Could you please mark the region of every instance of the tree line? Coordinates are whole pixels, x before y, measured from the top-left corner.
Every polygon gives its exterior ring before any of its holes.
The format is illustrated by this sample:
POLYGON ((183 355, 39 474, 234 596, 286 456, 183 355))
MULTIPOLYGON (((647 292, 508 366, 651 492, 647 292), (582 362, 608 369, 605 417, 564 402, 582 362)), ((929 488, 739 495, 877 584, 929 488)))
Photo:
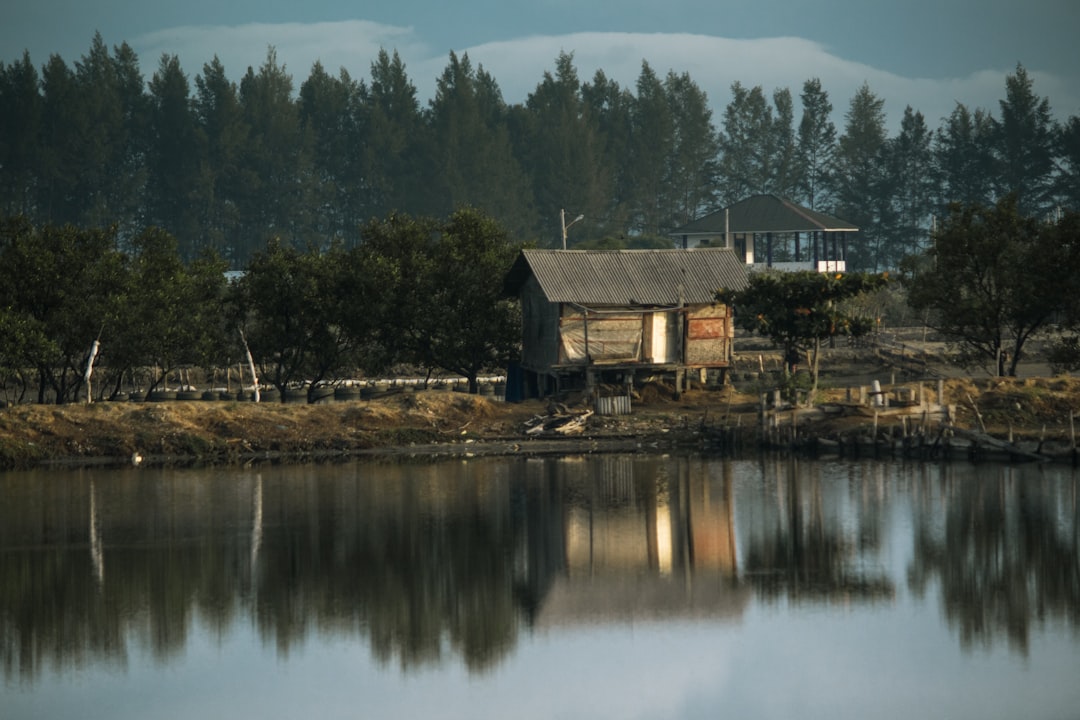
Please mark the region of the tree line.
POLYGON ((797 101, 790 90, 731 85, 731 100, 716 123, 704 90, 686 73, 658 74, 645 60, 634 87, 622 87, 599 69, 589 81, 580 79, 571 53, 561 53, 522 104, 507 104, 493 75, 451 52, 431 100, 423 105, 399 55, 382 49, 362 80, 343 69, 335 76, 316 62, 298 89, 270 48, 264 63, 233 82, 216 56, 190 82, 176 55, 163 55, 148 82, 127 43, 109 49, 97 33, 87 53, 71 66, 55 54, 38 70, 27 53, 12 63, 0 63, 0 214, 25 216, 35 223, 114 230, 121 245, 132 244, 144 227, 159 227, 176 238, 179 256, 188 263, 210 248, 234 269, 241 269, 274 238, 295 248, 357 245, 366 222, 398 212, 417 217, 447 217, 465 204, 482 210, 517 239, 543 247, 561 243, 560 210, 585 217, 569 239, 607 247, 669 244, 667 233, 693 219, 755 193, 774 193, 853 222, 863 229, 848 261, 853 269, 884 271, 928 247, 932 227, 953 202, 990 206, 1012 193, 1023 216, 1035 217, 1080 205, 1080 117, 1059 123, 1021 64, 1005 79, 1005 94, 996 113, 959 104, 936 130, 910 105, 893 136, 887 130, 883 99, 864 84, 851 99, 841 129, 832 122, 833 102, 818 78, 805 80, 797 101))
POLYGON ((209 249, 190 263, 183 260, 175 236, 151 226, 121 244, 118 228, 84 229, 69 225, 36 226, 23 216, 0 219, 0 387, 11 401, 70 402, 86 398, 113 398, 132 390, 149 394, 183 369, 201 369, 210 382, 222 368, 235 367, 249 352, 261 383, 282 391, 302 385, 311 393, 317 385, 360 374, 376 375, 402 365, 431 374, 437 370, 467 378, 474 393, 480 372, 505 366, 516 350, 520 335, 517 305, 501 296, 501 280, 517 252, 501 225, 479 210, 463 207, 444 220, 395 214, 365 223, 357 246, 310 247, 302 250, 273 240, 254 254, 241 276, 229 279, 226 262, 209 249))

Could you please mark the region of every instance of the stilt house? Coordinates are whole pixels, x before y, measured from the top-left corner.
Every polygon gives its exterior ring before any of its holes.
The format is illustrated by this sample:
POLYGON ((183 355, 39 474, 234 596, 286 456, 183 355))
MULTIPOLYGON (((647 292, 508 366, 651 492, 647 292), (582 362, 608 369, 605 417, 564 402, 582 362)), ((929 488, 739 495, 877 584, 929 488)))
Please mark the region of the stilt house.
POLYGON ((632 384, 636 374, 673 374, 678 389, 683 387, 689 371, 716 371, 721 381, 730 363, 734 327, 730 308, 714 299, 718 288, 742 289, 746 283, 746 267, 731 249, 601 251, 525 250, 519 255, 505 279, 505 292, 521 300, 523 329, 520 378, 508 377, 508 383, 520 383, 520 397, 541 397, 569 389, 591 389, 599 382, 632 384))
POLYGON ((820 272, 845 272, 849 241, 857 235, 860 228, 846 221, 799 205, 789 200, 770 194, 762 194, 749 197, 720 210, 697 219, 671 232, 677 246, 688 248, 707 246, 730 248, 751 269, 771 268, 779 270, 814 270, 820 272))

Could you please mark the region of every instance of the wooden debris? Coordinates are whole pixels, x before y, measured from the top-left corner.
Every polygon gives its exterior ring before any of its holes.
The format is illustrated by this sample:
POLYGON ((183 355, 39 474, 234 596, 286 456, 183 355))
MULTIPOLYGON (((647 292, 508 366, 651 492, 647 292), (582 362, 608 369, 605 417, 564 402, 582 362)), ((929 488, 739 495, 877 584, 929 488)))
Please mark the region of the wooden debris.
POLYGON ((579 434, 583 432, 586 426, 588 418, 594 413, 591 409, 576 413, 558 412, 545 416, 537 416, 525 422, 525 433, 530 436, 557 435, 565 436, 579 434))

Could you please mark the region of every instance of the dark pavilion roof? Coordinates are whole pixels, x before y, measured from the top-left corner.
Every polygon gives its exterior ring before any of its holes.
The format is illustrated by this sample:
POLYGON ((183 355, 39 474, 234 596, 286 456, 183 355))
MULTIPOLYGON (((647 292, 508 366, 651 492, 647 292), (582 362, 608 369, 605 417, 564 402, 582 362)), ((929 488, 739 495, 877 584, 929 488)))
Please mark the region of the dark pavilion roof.
POLYGON ((719 248, 688 250, 630 250, 608 251, 572 250, 522 250, 505 279, 504 290, 508 296, 517 296, 530 275, 534 276, 548 301, 594 305, 623 306, 675 306, 681 301, 690 304, 707 304, 715 302, 715 292, 721 288, 742 289, 748 280, 746 267, 731 250, 719 248))
MULTIPOLYGON (((771 194, 753 195, 726 208, 728 215, 727 224, 731 234, 812 232, 816 231, 833 232, 857 232, 858 228, 849 222, 818 212, 771 194)), ((723 234, 725 230, 725 209, 721 209, 674 230, 669 234, 676 236, 705 234, 710 235, 723 234)))

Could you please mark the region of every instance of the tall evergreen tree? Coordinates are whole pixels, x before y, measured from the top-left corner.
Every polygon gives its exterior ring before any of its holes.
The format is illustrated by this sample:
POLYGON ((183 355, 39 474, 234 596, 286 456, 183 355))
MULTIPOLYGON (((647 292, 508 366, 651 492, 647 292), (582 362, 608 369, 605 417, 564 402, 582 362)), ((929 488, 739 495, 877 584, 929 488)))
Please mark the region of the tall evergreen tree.
POLYGON ((121 125, 113 140, 112 158, 108 171, 111 175, 107 194, 108 206, 114 209, 114 217, 106 217, 106 222, 117 222, 123 240, 131 239, 146 224, 143 216, 145 191, 147 175, 146 160, 149 142, 150 100, 146 90, 146 83, 139 67, 138 57, 126 42, 114 49, 112 60, 121 125))
POLYGON ((603 217, 608 207, 608 189, 606 168, 602 168, 603 146, 595 119, 589 114, 583 100, 582 89, 571 54, 561 52, 557 59, 554 73, 546 71, 540 84, 527 99, 523 123, 519 124, 516 151, 523 164, 531 173, 536 200, 542 242, 554 246, 562 242, 561 210, 585 216, 584 228, 589 228, 592 217, 603 217))
POLYGON ((405 66, 396 51, 392 55, 381 49, 377 58, 371 65, 370 83, 361 87, 362 106, 361 111, 362 142, 358 146, 364 186, 365 223, 376 217, 384 217, 393 212, 411 212, 426 205, 421 157, 427 143, 415 86, 407 75, 405 66))
POLYGON ((608 202, 603 214, 590 218, 590 226, 598 236, 622 236, 631 225, 637 179, 633 169, 633 156, 631 150, 634 141, 633 118, 635 99, 632 93, 604 74, 599 68, 590 82, 582 85, 582 97, 586 113, 595 120, 600 145, 599 163, 605 174, 599 179, 608 189, 608 202))
POLYGON ((1022 66, 1018 65, 1015 73, 1006 77, 1006 98, 1000 102, 1001 118, 994 122, 996 155, 998 163, 998 197, 1012 194, 1016 196, 1019 210, 1023 215, 1040 215, 1050 211, 1053 201, 1055 143, 1058 130, 1047 98, 1040 98, 1034 92, 1034 83, 1022 66))
POLYGON ((338 238, 351 245, 358 241, 360 225, 364 218, 360 192, 354 191, 363 181, 359 160, 354 149, 361 141, 359 118, 361 96, 360 87, 343 67, 336 78, 328 74, 318 60, 300 89, 299 108, 302 130, 312 141, 312 231, 321 238, 338 238))
POLYGON ((1058 154, 1061 171, 1057 188, 1057 200, 1059 204, 1076 212, 1080 212, 1080 117, 1073 116, 1063 125, 1059 138, 1059 145, 1058 154))
POLYGON ((240 106, 245 123, 250 129, 244 152, 246 181, 240 204, 241 220, 247 252, 252 252, 269 238, 277 237, 298 247, 326 240, 315 236, 311 229, 313 176, 311 170, 310 134, 301 127, 298 108, 292 97, 292 78, 277 61, 276 51, 271 47, 257 74, 250 66, 239 86, 240 106))
POLYGON ((70 70, 59 56, 53 56, 43 72, 44 105, 43 112, 44 141, 49 148, 44 161, 42 216, 53 222, 100 228, 117 225, 122 237, 129 236, 141 219, 137 216, 142 198, 144 176, 146 97, 136 57, 127 45, 120 46, 112 57, 99 32, 94 37, 89 51, 70 70))
POLYGON ((798 143, 797 147, 799 191, 794 197, 812 209, 831 205, 830 189, 833 184, 833 160, 836 148, 836 130, 831 118, 833 107, 818 77, 805 81, 801 95, 802 111, 798 132, 798 143))
POLYGON ((748 90, 737 81, 732 86, 732 99, 725 109, 721 142, 721 195, 725 206, 754 194, 779 192, 777 180, 778 161, 777 138, 785 134, 783 128, 777 129, 777 119, 760 85, 748 90))
POLYGON ((101 35, 96 33, 88 53, 75 63, 72 93, 62 107, 51 106, 53 130, 64 136, 60 149, 64 154, 64 171, 69 177, 68 212, 57 218, 85 226, 105 227, 118 222, 122 230, 130 231, 136 223, 135 212, 142 195, 142 168, 140 162, 144 148, 145 99, 142 80, 134 55, 126 45, 118 49, 116 58, 111 57, 101 35))
POLYGON ((81 186, 83 165, 79 139, 89 135, 89 117, 81 111, 81 101, 73 72, 60 56, 53 54, 42 70, 42 105, 40 171, 36 205, 38 221, 57 223, 77 223, 82 221, 81 186))
POLYGON ((993 128, 990 116, 983 110, 971 111, 960 103, 935 133, 933 143, 935 166, 940 197, 935 213, 944 218, 951 204, 986 206, 992 202, 994 177, 992 148, 992 136, 993 128))
POLYGON ((647 62, 643 62, 636 86, 636 100, 632 106, 633 140, 630 150, 635 192, 631 203, 634 213, 630 230, 637 234, 648 235, 659 235, 664 227, 669 227, 670 206, 669 193, 672 181, 670 161, 674 153, 675 119, 663 84, 647 62))
POLYGON ((147 189, 144 202, 144 217, 147 224, 163 228, 177 240, 178 253, 182 259, 191 260, 197 256, 202 240, 203 228, 200 221, 199 203, 206 149, 205 137, 198 127, 192 105, 188 80, 182 70, 177 56, 164 55, 149 85, 151 103, 150 128, 147 161, 148 170, 147 189))
POLYGON ((835 182, 836 214, 858 226, 860 231, 854 245, 848 252, 848 269, 878 271, 886 266, 882 230, 892 220, 889 199, 884 183, 882 152, 886 141, 884 102, 864 83, 853 97, 845 117, 845 130, 837 144, 835 182))
POLYGON ((892 202, 892 215, 896 222, 882 229, 884 239, 884 264, 888 267, 897 267, 904 256, 918 254, 928 246, 931 220, 935 199, 938 195, 933 164, 932 133, 927 127, 922 114, 908 106, 905 110, 898 135, 886 141, 884 152, 885 171, 887 175, 884 186, 892 202))
POLYGON ((40 79, 27 51, 21 59, 9 65, 0 62, 0 213, 34 217, 37 210, 35 195, 40 180, 41 142, 43 105, 39 87, 40 79))
POLYGON ((791 91, 786 88, 779 88, 773 92, 773 105, 776 113, 771 126, 769 154, 770 158, 770 192, 786 198, 792 198, 797 194, 800 183, 800 171, 798 159, 798 149, 794 128, 794 112, 791 91))
POLYGON ((244 186, 248 179, 244 166, 244 148, 249 130, 242 116, 236 86, 227 79, 223 64, 216 56, 211 62, 204 65, 202 74, 196 77, 195 113, 199 128, 207 143, 206 161, 202 169, 202 180, 199 192, 201 225, 209 246, 226 259, 235 270, 243 267, 245 254, 242 245, 239 205, 244 186))
POLYGON ((675 130, 674 145, 670 159, 669 184, 670 200, 667 229, 681 226, 714 209, 717 202, 716 193, 720 147, 719 136, 712 122, 712 114, 705 92, 685 73, 678 75, 670 71, 664 83, 668 104, 673 111, 675 130))
POLYGON ((474 70, 467 55, 459 59, 451 52, 449 63, 437 82, 436 93, 427 115, 431 132, 431 161, 432 195, 440 203, 433 208, 438 216, 448 216, 458 208, 467 205, 482 209, 494 217, 502 218, 521 232, 531 227, 530 191, 527 180, 514 155, 508 133, 505 103, 494 79, 481 68, 474 70))

